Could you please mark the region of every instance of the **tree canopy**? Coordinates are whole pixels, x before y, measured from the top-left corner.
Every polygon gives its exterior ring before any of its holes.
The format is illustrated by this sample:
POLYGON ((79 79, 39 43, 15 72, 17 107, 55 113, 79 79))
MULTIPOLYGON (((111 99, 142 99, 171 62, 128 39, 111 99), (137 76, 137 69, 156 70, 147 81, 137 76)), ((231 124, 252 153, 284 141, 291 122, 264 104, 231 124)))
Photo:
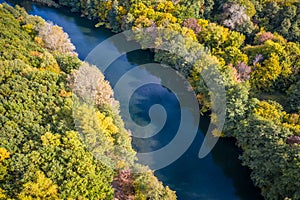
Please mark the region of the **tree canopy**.
MULTIPOLYGON (((106 1, 93 0, 89 1, 68 0, 58 2, 62 5, 68 6, 74 11, 80 12, 87 17, 98 21, 97 26, 104 25, 116 32, 124 30, 134 30, 136 34, 135 38, 143 47, 153 40, 137 30, 147 27, 157 30, 164 27, 170 30, 165 37, 174 39, 172 31, 176 32, 184 36, 182 40, 167 44, 171 52, 161 51, 155 51, 155 57, 156 61, 170 65, 187 77, 195 91, 203 112, 208 111, 211 107, 210 94, 201 76, 201 72, 204 68, 215 67, 221 72, 222 77, 216 81, 225 85, 227 92, 227 113, 224 131, 220 135, 237 138, 237 145, 242 148, 244 152, 241 157, 242 162, 252 170, 251 177, 255 184, 261 188, 263 196, 267 199, 282 199, 286 198, 299 199, 300 145, 298 141, 299 133, 299 48, 299 18, 300 3, 296 0, 257 1, 253 0, 224 0, 220 1, 206 0, 189 1, 185 0, 175 1, 155 1, 151 0, 131 1, 122 0, 106 1), (176 54, 176 50, 189 49, 202 52, 206 48, 210 49, 199 59, 191 58, 192 54, 176 54), (199 44, 191 47, 192 41, 199 44), (194 59, 194 63, 188 61, 194 59)), ((154 44, 154 48, 163 43, 163 39, 158 37, 154 44)))
MULTIPOLYGON (((131 139, 119 115, 118 105, 112 97, 112 90, 101 73, 98 79, 97 95, 93 100, 96 106, 90 108, 86 103, 78 104, 75 97, 82 98, 82 93, 73 94, 72 83, 82 73, 82 69, 92 69, 92 67, 78 59, 74 46, 62 28, 44 21, 42 18, 28 15, 19 5, 14 8, 6 4, 0 4, 0 133, 0 199, 112 199, 117 194, 113 185, 113 181, 120 171, 134 168, 135 153, 131 146, 131 139), (92 142, 90 135, 97 137, 97 145, 93 152, 88 147, 88 142, 92 142), (112 159, 117 165, 113 168, 105 164, 105 159, 112 159), (76 103, 76 113, 82 118, 79 124, 73 117, 77 115, 73 111, 76 103), (91 108, 95 110, 94 115, 90 115, 91 108)), ((134 174, 133 179, 134 194, 137 199, 176 199, 175 193, 158 181, 151 171, 145 167, 146 174, 134 174), (141 186, 145 184, 142 176, 149 180, 147 189, 141 186)))
MULTIPOLYGON (((196 93, 203 112, 211 110, 210 93, 201 76, 201 71, 205 68, 218 69, 222 76, 217 81, 225 86, 227 93, 227 111, 225 127, 221 135, 236 138, 237 144, 243 151, 241 162, 252 170, 251 178, 260 188, 265 199, 300 199, 299 189, 300 183, 300 160, 299 79, 300 53, 299 36, 300 4, 298 0, 263 0, 259 1, 251 0, 198 0, 164 1, 144 0, 138 1, 116 0, 101 1, 95 0, 59 0, 57 4, 70 7, 71 11, 79 12, 91 19, 97 20, 96 27, 103 25, 115 32, 134 29, 136 41, 145 46, 150 41, 139 29, 146 27, 171 30, 164 36, 174 39, 174 31, 182 35, 184 39, 171 43, 166 43, 172 51, 155 51, 155 61, 168 64, 183 74, 190 82, 196 93), (177 55, 178 49, 205 52, 200 59, 184 51, 177 55)), ((1 131, 5 137, 1 137, 0 159, 0 198, 9 198, 26 197, 31 194, 28 188, 37 186, 44 189, 35 196, 39 197, 45 195, 50 198, 72 196, 86 198, 111 198, 113 194, 111 183, 115 172, 96 162, 92 155, 80 142, 80 134, 74 130, 75 123, 71 118, 71 108, 73 101, 70 91, 72 81, 67 80, 67 75, 71 74, 73 82, 83 71, 77 69, 84 64, 76 58, 74 49, 67 36, 59 27, 44 22, 41 18, 28 16, 21 8, 14 9, 4 4, 1 8, 0 62, 1 100, 0 109, 2 126, 1 131), (86 165, 76 160, 82 155, 91 166, 88 170, 86 165), (71 168, 66 164, 66 160, 76 163, 77 168, 71 168), (87 185, 92 192, 82 193, 87 185), (16 180, 14 184, 3 180, 16 180), (83 177, 83 169, 89 171, 83 177), (96 181, 102 180, 99 186, 96 181), (51 40, 47 41, 48 35, 51 40)), ((98 99, 98 106, 93 115, 86 115, 93 109, 84 104, 79 104, 78 115, 89 117, 98 125, 84 123, 79 125, 82 134, 88 138, 87 130, 97 130, 104 134, 96 135, 103 146, 94 150, 103 158, 107 151, 114 150, 115 154, 109 155, 109 159, 119 158, 121 154, 117 148, 123 144, 130 159, 121 164, 121 170, 134 159, 129 139, 113 104, 110 97, 111 92, 104 80, 100 78, 101 93, 95 93, 92 99, 98 99)), ((133 178, 132 183, 137 199, 171 199, 175 196, 168 188, 164 189, 150 173, 128 176, 133 178)), ((156 47, 163 44, 162 38, 156 38, 156 47)))

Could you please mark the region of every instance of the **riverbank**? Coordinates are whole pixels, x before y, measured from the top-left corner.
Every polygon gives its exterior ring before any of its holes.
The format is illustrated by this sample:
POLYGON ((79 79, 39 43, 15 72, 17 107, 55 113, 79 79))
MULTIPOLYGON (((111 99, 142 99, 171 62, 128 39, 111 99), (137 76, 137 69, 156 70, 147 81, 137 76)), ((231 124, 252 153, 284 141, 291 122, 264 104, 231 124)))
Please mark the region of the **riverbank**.
MULTIPOLYGON (((257 199, 261 198, 258 192, 249 179, 249 172, 247 168, 240 166, 237 155, 231 142, 221 142, 213 152, 212 157, 210 154, 206 159, 200 160, 197 154, 204 136, 201 130, 197 138, 190 149, 182 156, 184 157, 169 167, 155 173, 164 181, 164 183, 174 189, 178 190, 177 194, 180 199, 193 199, 197 200, 201 195, 206 198, 227 199, 231 200, 236 199, 257 199), (203 175, 204 170, 209 168, 210 179, 203 175), (231 154, 229 156, 223 149, 230 149, 231 154), (184 174, 185 181, 180 174, 184 174), (217 192, 216 188, 223 188, 217 192), (189 169, 193 166, 193 170, 189 169), (178 170, 182 171, 179 174, 178 170)), ((80 57, 84 59, 88 52, 100 42, 111 35, 107 29, 101 28, 93 28, 94 23, 69 12, 64 9, 57 10, 34 6, 32 7, 28 4, 26 7, 31 14, 38 15, 63 27, 69 34, 76 47, 80 57)), ((153 56, 149 55, 146 51, 140 51, 124 56, 113 64, 121 71, 120 65, 124 72, 119 72, 122 74, 127 70, 144 63, 153 62, 153 56)), ((106 74, 107 77, 112 83, 115 82, 114 73, 111 73, 112 77, 106 74)), ((209 121, 201 121, 201 124, 205 126, 209 121)), ((149 76, 154 76, 150 72, 149 76)))
MULTIPOLYGON (((213 47, 213 54, 226 63, 223 70, 227 71, 227 79, 234 79, 234 86, 231 85, 228 90, 228 116, 227 125, 225 133, 228 136, 233 136, 238 139, 238 145, 241 146, 244 152, 241 157, 244 164, 248 166, 253 170, 252 177, 256 184, 263 189, 263 193, 266 198, 281 198, 294 196, 297 200, 297 190, 299 182, 297 164, 300 158, 296 156, 299 149, 297 144, 288 144, 287 138, 291 138, 299 133, 298 128, 299 122, 295 108, 297 108, 297 102, 291 101, 292 108, 292 114, 283 111, 291 108, 282 107, 273 102, 257 101, 253 92, 267 89, 272 89, 273 85, 279 85, 281 91, 285 91, 297 81, 297 65, 298 59, 292 54, 296 55, 299 48, 296 43, 288 43, 281 37, 275 34, 265 33, 254 33, 256 40, 247 47, 244 45, 235 49, 231 49, 227 45, 235 40, 229 39, 239 36, 235 33, 228 36, 228 29, 213 24, 205 25, 210 22, 204 20, 196 22, 201 25, 202 31, 198 39, 205 44, 213 47), (244 81, 241 77, 247 78, 247 74, 236 74, 240 70, 248 66, 246 65, 235 65, 233 69, 232 66, 226 64, 236 64, 235 58, 241 59, 252 68, 258 69, 250 82, 251 88, 248 86, 249 81, 244 81), (296 73, 291 74, 287 71, 278 70, 278 62, 288 70, 293 67, 296 73), (234 58, 228 58, 224 52, 231 52, 240 51, 244 54, 235 54, 234 58), (264 75, 273 78, 264 82, 258 82, 264 75), (267 73, 273 71, 275 68, 279 74, 267 73), (254 56, 262 54, 261 59, 257 58, 254 56), (270 69, 266 72, 262 71, 265 68, 270 69), (245 54, 248 58, 246 63, 245 54), (226 33, 223 36, 220 32, 226 33), (283 84, 282 88, 279 84, 283 84), (282 74, 287 77, 279 75, 282 74)), ((98 12, 92 8, 77 4, 83 8, 87 8, 82 13, 90 18, 98 12)), ((294 97, 289 94, 287 101, 294 98, 297 99, 297 93, 293 92, 294 97)), ((176 10, 164 11, 178 17, 176 10)), ((236 40, 238 47, 243 41, 237 40, 243 38, 241 34, 236 40)), ((276 100, 276 96, 272 95, 268 95, 271 99, 276 100)), ((128 17, 133 11, 123 14, 128 17)), ((122 6, 128 8, 123 1, 122 6)), ((108 22, 104 15, 104 23, 108 22)), ((136 21, 137 14, 132 21, 136 21)), ((73 9, 79 11, 80 7, 73 9)), ((146 18, 152 18, 148 14, 146 18)), ((202 98, 200 102, 206 102, 202 98)), ((259 95, 264 98, 265 95, 259 95)))
POLYGON ((67 33, 63 32, 62 28, 49 22, 37 16, 28 15, 25 10, 19 7, 13 8, 6 4, 0 4, 0 28, 1 32, 0 63, 1 72, 0 77, 1 84, 0 93, 0 122, 1 126, 0 145, 0 199, 81 199, 145 199, 149 198, 159 200, 177 199, 175 193, 161 183, 146 166, 134 164, 135 152, 132 148, 129 133, 125 129, 113 96, 112 89, 99 71, 78 59, 75 49, 67 33), (93 106, 81 100, 87 98, 80 89, 89 87, 92 82, 80 82, 80 88, 74 89, 76 83, 81 77, 96 72, 98 84, 93 106), (143 171, 144 173, 135 174, 129 169, 143 171), (102 161, 109 161, 111 165, 102 161))
MULTIPOLYGON (((198 14, 199 5, 190 6, 184 1, 177 3, 169 1, 157 4, 156 2, 146 1, 131 4, 125 1, 109 1, 94 7, 84 3, 75 5, 72 1, 62 1, 62 5, 71 7, 73 11, 77 11, 88 17, 99 21, 98 25, 104 25, 114 31, 142 27, 155 26, 172 27, 183 33, 202 44, 211 47, 212 57, 216 59, 223 77, 223 82, 227 89, 227 117, 226 124, 223 134, 228 137, 236 137, 238 146, 242 148, 244 153, 241 157, 243 164, 251 168, 253 182, 260 187, 265 198, 270 199, 281 199, 287 197, 298 199, 299 178, 294 178, 299 176, 299 159, 298 155, 299 147, 298 143, 288 144, 289 139, 299 134, 299 119, 293 95, 298 95, 293 92, 286 93, 287 99, 294 106, 290 108, 288 104, 284 108, 276 102, 276 96, 273 91, 285 93, 290 87, 294 88, 298 80, 299 59, 296 55, 299 50, 299 44, 288 42, 280 35, 262 30, 250 20, 255 14, 255 9, 261 13, 259 6, 267 7, 271 3, 255 6, 250 2, 237 4, 224 4, 224 10, 218 10, 217 14, 220 18, 225 15, 231 16, 227 9, 226 5, 238 8, 247 8, 247 26, 243 27, 236 22, 235 26, 225 27, 204 19, 198 14), (255 97, 258 92, 262 96, 271 96, 271 99, 258 101, 255 97), (222 16, 219 12, 224 12, 222 16)), ((199 85, 201 67, 210 66, 185 66, 184 70, 181 65, 185 61, 173 55, 169 55, 165 52, 156 52, 155 59, 160 62, 171 65, 188 77, 197 94, 203 111, 210 109, 209 95, 204 85, 199 85)), ((299 7, 299 3, 295 2, 290 5, 284 4, 283 9, 299 7)), ((215 9, 211 9, 209 15, 213 16, 215 9)), ((294 33, 290 32, 289 38, 293 38, 294 33)), ((264 13, 267 17, 269 13, 264 13)), ((223 24, 227 24, 226 19, 223 24)))

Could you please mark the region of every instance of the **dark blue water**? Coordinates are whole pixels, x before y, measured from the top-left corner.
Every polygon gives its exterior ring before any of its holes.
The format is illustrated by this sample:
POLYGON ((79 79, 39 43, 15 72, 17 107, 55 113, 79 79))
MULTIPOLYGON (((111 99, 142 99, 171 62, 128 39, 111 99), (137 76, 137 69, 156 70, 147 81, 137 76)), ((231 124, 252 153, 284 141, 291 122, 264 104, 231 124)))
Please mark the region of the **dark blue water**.
MULTIPOLYGON (((155 175, 166 185, 177 192, 178 200, 184 200, 213 199, 230 200, 241 199, 245 200, 262 199, 257 188, 254 187, 249 176, 249 171, 246 167, 242 167, 238 158, 240 150, 235 147, 233 139, 220 139, 211 153, 203 159, 198 159, 198 153, 204 137, 205 132, 209 123, 209 117, 203 117, 200 122, 198 133, 194 141, 188 150, 176 161, 170 165, 162 169, 156 171, 155 175)), ((148 139, 133 138, 133 146, 139 152, 145 152, 154 150, 162 147, 171 141, 178 128, 178 123, 180 120, 180 109, 176 96, 166 88, 160 85, 154 84, 150 84, 140 88, 135 92, 130 101, 131 117, 135 122, 143 125, 149 123, 149 108, 154 104, 160 104, 164 106, 168 117, 165 125, 161 132, 148 139)), ((80 58, 84 60, 88 53, 101 42, 107 38, 113 35, 109 30, 102 28, 94 28, 95 23, 70 12, 63 8, 59 9, 49 8, 38 6, 29 2, 21 1, 22 6, 24 6, 29 13, 40 16, 62 27, 69 35, 76 48, 80 58)), ((153 62, 153 55, 148 51, 136 51, 122 56, 113 63, 105 73, 106 79, 108 79, 113 86, 124 73, 133 68, 139 65, 153 62)), ((154 78, 159 78, 159 74, 154 71, 144 71, 144 76, 150 76, 154 78)), ((116 52, 115 44, 111 44, 111 48, 115 48, 116 52)))

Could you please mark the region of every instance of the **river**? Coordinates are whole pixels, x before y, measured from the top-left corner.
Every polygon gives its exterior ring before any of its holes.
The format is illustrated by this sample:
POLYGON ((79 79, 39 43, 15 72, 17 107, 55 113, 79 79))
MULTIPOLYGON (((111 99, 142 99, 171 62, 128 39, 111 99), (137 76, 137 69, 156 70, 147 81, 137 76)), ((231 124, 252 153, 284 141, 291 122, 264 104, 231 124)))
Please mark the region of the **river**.
MULTIPOLYGON (((240 151, 234 144, 233 139, 220 139, 215 147, 209 155, 202 159, 198 159, 198 153, 204 137, 203 133, 206 129, 210 120, 206 117, 201 118, 198 133, 192 144, 186 152, 177 160, 170 165, 162 169, 155 171, 155 175, 166 185, 176 191, 179 200, 193 200, 206 199, 211 200, 215 199, 222 200, 257 200, 262 199, 258 188, 255 187, 250 179, 250 173, 248 169, 242 166, 238 158, 240 151)), ((21 5, 25 7, 30 14, 37 15, 62 27, 69 35, 76 48, 80 59, 84 60, 90 51, 97 45, 104 40, 113 35, 110 31, 104 28, 94 28, 95 23, 85 18, 81 18, 78 14, 71 13, 66 9, 58 9, 41 6, 28 2, 22 1, 21 5)), ((171 134, 177 128, 176 123, 180 114, 175 96, 167 89, 161 86, 154 85, 149 88, 140 88, 134 100, 133 109, 138 110, 133 118, 147 122, 148 118, 147 110, 152 105, 159 102, 164 105, 168 114, 168 118, 165 126, 160 133, 148 139, 141 139, 133 138, 133 146, 138 151, 147 151, 157 149, 167 144, 175 136, 171 134), (140 98, 142 96, 146 98, 140 98)), ((148 51, 136 51, 122 56, 114 62, 109 70, 105 72, 106 79, 114 86, 118 79, 127 71, 141 64, 153 62, 153 55, 148 51), (116 69, 118 65, 118 71, 112 70, 111 69, 116 69)), ((146 71, 146 75, 156 78, 154 72, 146 71)))

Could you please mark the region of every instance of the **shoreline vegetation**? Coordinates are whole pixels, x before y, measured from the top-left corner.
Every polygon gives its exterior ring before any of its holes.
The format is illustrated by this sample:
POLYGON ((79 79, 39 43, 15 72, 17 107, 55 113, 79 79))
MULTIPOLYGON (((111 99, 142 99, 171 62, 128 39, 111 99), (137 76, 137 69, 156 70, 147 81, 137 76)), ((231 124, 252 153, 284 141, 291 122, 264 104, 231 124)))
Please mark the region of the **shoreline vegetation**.
MULTIPOLYGON (((99 1, 57 0, 58 4, 69 7, 74 12, 79 12, 84 16, 97 21, 96 27, 104 26, 116 32, 132 29, 136 30, 147 27, 158 28, 167 28, 179 32, 184 36, 210 49, 209 62, 191 65, 187 64, 183 58, 171 53, 160 51, 155 52, 155 60, 173 67, 189 79, 196 93, 203 112, 209 111, 211 107, 209 99, 210 97, 200 74, 202 68, 217 65, 223 77, 219 82, 225 85, 227 92, 227 116, 223 133, 215 132, 215 136, 231 137, 235 138, 237 146, 242 147, 243 153, 240 157, 242 164, 250 168, 252 172, 251 177, 255 185, 261 189, 261 193, 265 199, 300 199, 300 86, 300 47, 299 43, 300 35, 299 27, 300 21, 300 2, 296 0, 259 1, 253 0, 203 1, 199 0, 161 1, 147 0, 135 1, 119 0, 99 1)), ((136 40, 141 43, 145 42, 141 34, 137 33, 136 40)), ((188 43, 174 44, 174 48, 184 45, 188 50, 188 43)), ((214 120, 219 120, 214 116, 210 117, 214 120)))
POLYGON ((24 9, 18 6, 14 8, 6 4, 0 4, 0 112, 0 199, 47 199, 51 200, 58 199, 137 199, 144 200, 149 199, 162 200, 176 199, 175 193, 161 183, 147 167, 133 163, 136 159, 136 152, 132 149, 130 136, 124 125, 119 113, 118 103, 113 99, 113 91, 103 75, 99 71, 98 80, 93 83, 96 89, 93 101, 95 106, 91 106, 79 100, 85 98, 83 88, 90 87, 89 83, 82 83, 81 88, 73 88, 75 83, 80 77, 93 72, 93 67, 79 60, 74 47, 67 34, 60 27, 47 22, 40 17, 28 15, 24 9), (112 167, 100 162, 96 157, 104 158, 116 164, 112 167), (93 152, 83 144, 82 139, 93 148, 93 152), (74 122, 74 115, 79 122, 74 122), (133 173, 134 170, 138 171, 143 173, 133 173), (75 105, 77 110, 72 110, 75 105), (95 132, 99 134, 89 134, 95 132))
MULTIPOLYGON (((97 26, 104 26, 116 32, 132 29, 136 30, 147 27, 162 28, 170 28, 210 49, 209 60, 213 63, 204 63, 192 65, 184 64, 184 58, 162 51, 155 52, 155 60, 172 66, 188 78, 196 93, 203 112, 209 111, 211 107, 209 94, 200 76, 201 69, 216 64, 223 77, 219 81, 225 85, 227 92, 227 115, 225 127, 222 133, 215 132, 216 136, 231 137, 235 138, 237 146, 242 147, 243 153, 240 158, 243 165, 247 166, 252 170, 251 177, 255 185, 261 188, 261 192, 265 199, 300 199, 300 100, 300 81, 299 77, 300 59, 300 47, 299 43, 300 35, 299 27, 300 21, 300 2, 296 0, 259 1, 251 0, 225 0, 221 1, 205 0, 156 1, 152 0, 130 1, 124 0, 100 1, 56 0, 59 5, 68 7, 74 12, 78 12, 90 19, 98 21, 97 26)), ((140 34, 135 38, 140 43, 144 42, 140 34)), ((176 45, 189 46, 184 43, 176 45)), ((215 116, 210 117, 215 120, 215 116)))
MULTIPOLYGON (((300 3, 296 0, 258 1, 253 0, 205 1, 158 1, 148 0, 134 1, 116 0, 101 1, 57 0, 56 4, 68 7, 74 12, 79 12, 85 17, 99 21, 96 26, 103 25, 115 32, 146 27, 167 28, 180 32, 187 38, 211 49, 209 59, 210 63, 203 63, 192 65, 185 64, 185 58, 162 51, 155 52, 155 60, 172 66, 188 78, 196 93, 203 113, 211 109, 209 93, 203 82, 200 73, 202 68, 216 64, 223 77, 219 81, 225 85, 227 92, 227 114, 225 127, 223 133, 214 133, 219 136, 236 138, 236 145, 242 148, 243 152, 240 158, 243 164, 252 170, 251 177, 255 185, 259 187, 265 199, 300 199, 300 90, 299 69, 300 65, 299 24, 300 3)), ((46 164, 62 152, 67 154, 65 159, 76 160, 77 154, 70 154, 70 149, 77 148, 80 155, 87 155, 86 162, 95 162, 82 146, 66 143, 68 139, 78 140, 78 133, 74 133, 71 122, 62 117, 70 111, 70 90, 66 84, 66 74, 77 69, 80 61, 73 56, 66 57, 43 48, 43 39, 36 38, 38 33, 35 28, 39 27, 37 18, 29 17, 20 9, 12 9, 2 4, 3 16, 10 19, 2 22, 3 33, 9 20, 13 30, 1 35, 7 40, 2 40, 1 61, 1 97, 2 103, 0 108, 2 128, 1 132, 12 136, 1 137, 0 160, 0 198, 20 198, 30 194, 29 188, 45 188, 40 195, 49 195, 53 199, 72 193, 70 188, 73 180, 80 178, 75 175, 68 180, 57 173, 64 164, 63 158, 50 164, 46 164), (56 101, 48 100, 49 104, 35 108, 30 107, 32 103, 21 109, 17 101, 25 101, 16 83, 24 84, 28 82, 41 85, 41 91, 47 91, 50 98, 55 97, 56 101), (50 81, 44 89, 43 75, 52 81, 56 88, 51 87, 50 81), (24 108, 26 116, 16 116, 16 111, 24 108), (21 30, 19 37, 11 37, 14 30, 21 30), (62 91, 58 98, 53 91, 49 94, 48 90, 62 91), (57 172, 45 174, 49 170, 57 169, 57 172), (15 88, 16 92, 11 95, 10 88, 15 88), (13 46, 25 41, 29 44, 13 46), (40 116, 39 111, 45 111, 45 116, 40 116), (48 109, 55 104, 57 109, 48 109), (23 49, 27 45, 31 51, 23 49), (2 180, 17 180, 15 185, 13 181, 2 180), (30 134, 34 129, 36 134, 30 134)), ((171 199, 175 197, 173 192, 159 184, 159 189, 153 189, 156 179, 150 171, 146 178, 135 178, 136 184, 129 182, 134 188, 136 199, 171 199)), ((125 171, 116 176, 108 169, 103 169, 101 179, 104 183, 99 190, 99 195, 113 195, 111 184, 113 176, 119 180, 132 176, 125 171)), ((119 122, 118 116, 110 104, 99 110, 103 115, 119 122)), ((91 176, 99 176, 96 171, 104 168, 95 163, 91 176)), ((131 151, 130 138, 124 133, 118 135, 126 138, 127 144, 123 144, 131 151)), ((21 87, 28 88, 29 95, 35 91, 28 84, 21 87)), ((113 124, 124 131, 123 125, 113 124)), ((135 38, 139 42, 143 42, 140 36, 135 38)), ((115 135, 108 130, 115 141, 115 135)), ((182 46, 189 46, 183 41, 182 46)), ((212 115, 211 119, 218 120, 212 115)), ((89 191, 83 191, 90 195, 89 191)), ((77 188, 81 188, 80 183, 77 188)))

